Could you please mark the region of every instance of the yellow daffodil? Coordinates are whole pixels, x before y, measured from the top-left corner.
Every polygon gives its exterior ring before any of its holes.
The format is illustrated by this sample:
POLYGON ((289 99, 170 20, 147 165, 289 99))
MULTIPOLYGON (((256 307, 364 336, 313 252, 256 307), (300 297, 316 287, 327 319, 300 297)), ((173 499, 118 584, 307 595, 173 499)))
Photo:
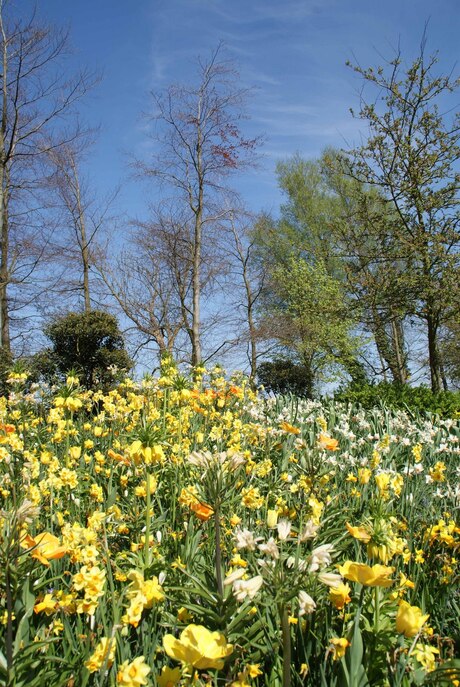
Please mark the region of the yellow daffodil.
POLYGON ((416 659, 424 668, 428 673, 434 670, 436 666, 435 660, 435 656, 440 653, 438 649, 429 645, 424 645, 418 642, 415 647, 414 655, 416 659))
POLYGON ((371 535, 365 527, 361 526, 357 526, 353 527, 347 521, 346 526, 348 531, 351 536, 362 542, 367 544, 371 540, 371 535))
POLYGON ((348 584, 339 584, 339 585, 330 589, 329 595, 329 599, 336 609, 340 610, 344 608, 345 604, 350 603, 351 599, 349 595, 351 590, 348 584))
POLYGON ((96 672, 103 667, 109 669, 114 662, 116 646, 116 642, 114 638, 109 638, 103 637, 98 644, 94 652, 85 663, 85 666, 90 673, 96 672))
POLYGON ((67 548, 61 544, 59 539, 55 536, 48 532, 44 532, 33 537, 29 535, 25 536, 21 543, 21 547, 24 549, 31 549, 30 555, 44 565, 48 566, 50 565, 49 561, 62 558, 67 552, 67 548))
POLYGON ((357 563, 350 561, 346 561, 343 565, 338 568, 341 575, 351 581, 357 582, 366 586, 379 587, 388 587, 392 585, 393 581, 390 577, 395 568, 377 564, 371 567, 364 564, 357 563))
POLYGON ((225 637, 222 633, 210 631, 203 626, 192 624, 185 628, 182 632, 179 639, 168 633, 163 639, 163 645, 166 652, 169 657, 189 666, 199 669, 205 669, 212 668, 220 670, 223 667, 225 658, 231 655, 233 648, 232 644, 227 644, 225 637))
POLYGON ((403 634, 407 637, 412 637, 419 633, 422 627, 429 617, 429 614, 422 614, 422 610, 416 606, 412 606, 407 602, 402 599, 399 603, 398 611, 396 617, 396 628, 398 632, 403 634))
POLYGON ((330 641, 333 660, 338 660, 344 656, 346 652, 346 649, 352 644, 345 638, 332 638, 330 641))
POLYGON ((140 687, 148 684, 146 678, 151 669, 144 661, 144 655, 136 658, 131 662, 125 661, 120 665, 117 673, 116 684, 120 687, 140 687))

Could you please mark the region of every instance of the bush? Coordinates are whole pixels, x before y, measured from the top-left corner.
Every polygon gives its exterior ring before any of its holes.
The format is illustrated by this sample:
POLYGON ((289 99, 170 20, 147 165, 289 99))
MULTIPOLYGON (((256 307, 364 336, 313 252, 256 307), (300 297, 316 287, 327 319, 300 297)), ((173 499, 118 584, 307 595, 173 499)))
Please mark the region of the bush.
POLYGON ((114 372, 118 371, 124 374, 132 367, 132 362, 124 347, 124 342, 115 317, 103 311, 95 310, 88 313, 70 313, 57 319, 44 329, 45 334, 51 341, 54 347, 46 349, 32 358, 32 367, 36 374, 52 383, 71 370, 77 373, 82 384, 89 389, 98 387, 109 388, 114 383, 114 372))
POLYGON ((287 359, 280 359, 272 361, 267 361, 260 364, 257 369, 257 377, 259 384, 263 385, 267 391, 277 394, 284 394, 291 393, 297 396, 311 398, 313 390, 313 379, 310 369, 306 366, 299 364, 287 359))
POLYGON ((343 402, 358 403, 367 410, 382 404, 390 408, 424 412, 431 414, 436 414, 443 418, 460 416, 460 392, 445 391, 434 393, 427 386, 413 387, 406 385, 400 385, 388 383, 382 383, 374 385, 351 385, 344 389, 339 390, 334 396, 335 400, 343 402))

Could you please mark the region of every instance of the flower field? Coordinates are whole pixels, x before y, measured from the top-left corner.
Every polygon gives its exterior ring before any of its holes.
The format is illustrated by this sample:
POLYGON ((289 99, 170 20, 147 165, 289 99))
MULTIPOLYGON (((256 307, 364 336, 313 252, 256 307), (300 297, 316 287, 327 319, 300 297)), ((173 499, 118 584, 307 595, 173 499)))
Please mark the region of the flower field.
POLYGON ((25 374, 10 375, 10 398, 0 398, 0 506, 1 512, 0 685, 38 687, 225 685, 233 687, 289 686, 342 687, 434 685, 460 685, 460 603, 459 578, 460 432, 458 420, 441 420, 381 409, 370 412, 335 403, 257 397, 243 378, 226 379, 219 369, 186 378, 167 360, 159 378, 124 382, 109 393, 84 391, 74 375, 58 391, 28 387, 25 374))

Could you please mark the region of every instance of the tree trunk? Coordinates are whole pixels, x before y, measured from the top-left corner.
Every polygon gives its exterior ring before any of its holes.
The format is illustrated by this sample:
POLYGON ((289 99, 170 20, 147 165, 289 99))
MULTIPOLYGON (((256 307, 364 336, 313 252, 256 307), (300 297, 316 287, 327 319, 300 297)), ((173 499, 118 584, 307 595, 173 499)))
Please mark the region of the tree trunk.
POLYGON ((392 316, 391 325, 393 350, 394 354, 394 359, 397 376, 396 381, 400 384, 405 384, 409 377, 409 372, 407 368, 404 351, 404 334, 400 317, 392 316))
POLYGON ((429 310, 426 318, 427 326, 429 361, 431 384, 432 391, 435 393, 441 391, 442 385, 441 360, 438 348, 437 335, 438 326, 437 317, 429 310))
POLYGON ((192 328, 191 332, 192 336, 192 357, 191 359, 192 367, 196 367, 200 364, 202 357, 201 352, 200 329, 200 324, 201 274, 201 254, 202 232, 202 210, 200 206, 195 218, 194 245, 193 254, 193 266, 192 285, 193 299, 192 328))

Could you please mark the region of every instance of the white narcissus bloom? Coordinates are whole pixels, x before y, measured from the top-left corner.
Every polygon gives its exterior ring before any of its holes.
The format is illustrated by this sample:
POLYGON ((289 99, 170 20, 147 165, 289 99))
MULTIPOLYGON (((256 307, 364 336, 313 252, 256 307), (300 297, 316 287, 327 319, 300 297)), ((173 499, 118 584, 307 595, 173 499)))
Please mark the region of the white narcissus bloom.
POLYGON ((260 589, 263 583, 263 577, 259 575, 254 577, 247 580, 241 580, 243 579, 236 580, 233 584, 233 593, 237 601, 244 601, 246 598, 253 599, 256 595, 260 589))
POLYGON ((316 537, 317 531, 319 529, 319 525, 314 524, 312 520, 308 520, 300 534, 299 532, 299 541, 303 543, 309 539, 312 539, 316 537))
POLYGON ((314 549, 311 554, 309 572, 314 572, 320 569, 325 567, 331 563, 331 555, 330 555, 333 550, 333 545, 329 544, 324 544, 314 549))
POLYGON ((228 585, 232 584, 237 580, 241 578, 246 572, 244 568, 238 568, 224 578, 224 585, 228 586, 228 585))
POLYGON ((275 559, 279 559, 279 550, 275 541, 272 536, 266 543, 259 544, 258 547, 261 552, 270 556, 275 559))
POLYGON ((247 529, 237 529, 234 536, 236 540, 236 546, 239 550, 243 549, 247 549, 251 551, 254 551, 258 542, 263 538, 255 538, 253 533, 247 529))
POLYGON ((207 468, 213 461, 213 457, 210 451, 193 451, 187 458, 188 462, 198 467, 202 467, 207 468))
POLYGON ((283 519, 279 521, 277 525, 278 535, 280 541, 284 541, 289 537, 291 529, 291 523, 288 519, 283 519))
POLYGON ((299 616, 313 613, 316 608, 316 604, 310 595, 304 591, 300 591, 298 596, 299 602, 299 616))
POLYGON ((343 579, 341 575, 337 573, 320 572, 318 575, 318 579, 324 584, 332 588, 339 586, 343 581, 343 579))

